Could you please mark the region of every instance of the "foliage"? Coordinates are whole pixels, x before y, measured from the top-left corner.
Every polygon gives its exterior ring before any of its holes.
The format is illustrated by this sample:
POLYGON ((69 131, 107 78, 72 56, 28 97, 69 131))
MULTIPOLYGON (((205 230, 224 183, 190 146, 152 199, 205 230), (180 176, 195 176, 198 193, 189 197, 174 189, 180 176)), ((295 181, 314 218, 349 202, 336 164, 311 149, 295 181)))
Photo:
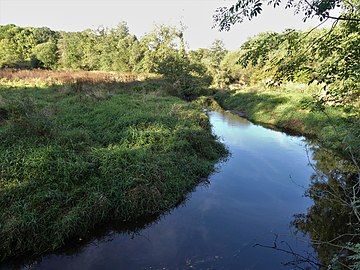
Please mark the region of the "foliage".
POLYGON ((315 202, 313 206, 309 208, 306 214, 296 215, 293 226, 300 231, 309 235, 321 263, 332 269, 357 269, 359 262, 359 248, 350 244, 359 242, 359 179, 360 141, 359 116, 360 88, 359 81, 360 71, 359 10, 359 1, 351 1, 344 18, 353 18, 357 20, 344 20, 340 23, 334 24, 330 30, 314 29, 309 32, 303 32, 288 30, 282 33, 263 33, 245 42, 239 51, 230 55, 237 60, 227 60, 222 67, 229 71, 227 76, 229 84, 242 82, 237 91, 218 92, 215 97, 224 108, 244 112, 251 120, 274 125, 283 129, 309 135, 319 140, 322 145, 345 157, 349 162, 336 158, 336 164, 328 164, 328 158, 335 154, 316 149, 314 156, 316 173, 312 179, 312 183, 306 194, 315 202))
POLYGON ((56 68, 57 63, 59 58, 57 50, 57 44, 53 41, 48 41, 48 42, 37 44, 33 49, 33 54, 38 61, 41 61, 38 65, 45 68, 52 69, 56 68))
POLYGON ((185 49, 186 45, 184 38, 184 28, 162 25, 156 25, 153 30, 139 39, 131 34, 125 22, 121 22, 116 28, 99 27, 94 30, 89 29, 79 32, 55 32, 47 28, 36 28, 28 27, 24 28, 13 25, 0 26, 0 67, 30 68, 63 69, 95 71, 140 72, 163 74, 174 82, 178 96, 188 99, 195 97, 199 91, 208 86, 211 82, 215 85, 225 85, 223 72, 219 67, 222 60, 227 53, 221 40, 215 40, 211 48, 188 53, 185 49))
MULTIPOLYGON (((264 33, 250 39, 241 46, 237 63, 229 69, 225 64, 225 70, 234 70, 237 64, 252 71, 252 76, 246 80, 249 84, 264 83, 270 86, 276 86, 288 81, 303 83, 317 82, 323 86, 323 93, 313 93, 320 110, 326 105, 339 106, 358 115, 360 88, 360 48, 359 28, 360 14, 360 0, 342 1, 334 1, 287 1, 286 8, 295 8, 296 12, 304 12, 305 19, 317 15, 321 20, 332 18, 335 22, 330 30, 313 30, 309 32, 303 32, 288 30, 282 33, 264 33), (329 12, 337 6, 342 7, 342 14, 338 17, 332 17, 329 12)), ((214 18, 220 29, 229 29, 231 25, 242 21, 246 18, 250 19, 261 13, 263 1, 257 0, 244 1, 240 0, 230 8, 220 8, 214 18)), ((244 81, 239 75, 237 80, 225 73, 224 82, 244 81)), ((276 6, 280 5, 281 1, 271 1, 264 2, 276 6)))
POLYGON ((174 75, 185 72, 186 66, 185 50, 182 30, 177 28, 163 25, 156 25, 153 30, 153 31, 145 35, 140 42, 143 54, 143 58, 138 65, 137 70, 145 72, 151 72, 169 75, 174 75))
POLYGON ((69 33, 63 32, 59 41, 59 48, 61 56, 60 61, 62 67, 75 69, 92 70, 117 71, 125 72, 132 71, 135 65, 134 60, 135 48, 138 41, 135 36, 131 35, 125 22, 121 22, 116 28, 103 28, 101 27, 95 30, 91 30, 89 29, 81 32, 69 33))
POLYGON ((278 86, 284 83, 292 82, 302 84, 309 84, 315 82, 322 86, 322 90, 314 93, 314 104, 318 104, 318 109, 322 109, 324 105, 339 106, 355 114, 359 105, 360 89, 359 81, 360 65, 359 26, 348 22, 339 25, 330 30, 314 30, 309 33, 291 30, 287 30, 282 33, 262 33, 244 43, 239 51, 229 53, 229 56, 225 56, 220 68, 224 72, 218 72, 223 75, 222 81, 229 85, 233 84, 252 85, 257 84, 269 87, 278 86))
MULTIPOLYGON (((33 50, 36 46, 42 46, 45 51, 42 54, 41 58, 46 61, 52 60, 46 63, 52 65, 52 61, 56 59, 56 51, 54 48, 58 37, 57 33, 45 27, 41 28, 25 27, 19 27, 11 24, 9 25, 0 26, 0 68, 5 67, 11 67, 28 68, 39 67, 38 63, 33 53, 33 50), (48 54, 55 54, 55 55, 50 55, 48 54)), ((38 47, 37 53, 40 54, 38 47)))
POLYGON ((193 69, 197 71, 197 74, 210 80, 212 85, 217 86, 225 86, 226 82, 224 80, 224 75, 223 71, 220 67, 221 62, 224 58, 228 52, 225 48, 224 43, 220 40, 216 39, 208 49, 201 48, 195 51, 191 51, 189 54, 190 61, 195 68, 193 69))
POLYGON ((311 53, 316 56, 318 64, 317 68, 312 71, 315 77, 327 84, 327 93, 325 102, 328 101, 337 104, 350 106, 355 103, 359 106, 360 86, 359 82, 360 78, 360 25, 347 22, 342 24, 331 31, 326 38, 322 39, 312 48, 311 53))
MULTIPOLYGON (((209 131, 209 124, 199 107, 219 108, 209 94, 224 108, 244 113, 252 120, 318 139, 325 146, 357 162, 360 156, 359 137, 360 71, 359 0, 343 2, 342 22, 335 24, 331 30, 316 29, 306 32, 287 30, 282 33, 267 32, 249 39, 236 52, 228 52, 221 41, 215 40, 211 47, 186 52, 183 28, 159 25, 140 39, 132 35, 124 22, 113 28, 101 28, 70 33, 53 31, 47 28, 18 27, 14 25, 0 26, 0 67, 70 69, 78 71, 65 71, 0 69, 0 140, 0 202, 5 206, 0 214, 0 233, 1 253, 10 256, 28 251, 38 253, 61 246, 66 240, 108 219, 112 215, 119 220, 127 220, 144 215, 158 214, 179 202, 201 177, 208 175, 218 157, 225 153, 221 145, 215 142, 209 131), (169 95, 188 100, 198 99, 191 105, 169 95), (101 71, 119 71, 124 73, 108 72, 101 71)), ((335 199, 328 195, 335 194, 337 199, 349 195, 343 191, 355 186, 342 180, 343 164, 338 163, 339 170, 329 171, 332 178, 327 182, 314 179, 308 195, 319 203, 305 215, 299 216, 294 224, 303 232, 312 232, 319 227, 325 230, 313 233, 315 240, 330 239, 337 233, 331 227, 333 215, 339 219, 338 225, 348 222, 350 206, 334 202, 332 209, 327 203, 335 199)), ((260 14, 262 1, 241 1, 239 6, 227 11, 224 23, 234 23, 243 18, 260 14)), ((334 265, 342 260, 337 252, 319 247, 318 252, 324 262, 334 265)), ((305 13, 305 17, 329 15, 326 10, 338 2, 316 1, 322 12, 305 13)), ((358 253, 357 245, 347 248, 355 260, 358 253)), ((288 7, 301 7, 304 2, 295 1, 288 7)), ((345 235, 350 226, 341 226, 345 235)), ((318 161, 318 167, 325 166, 326 162, 318 161)))
POLYGON ((89 29, 79 32, 55 32, 47 28, 20 27, 13 25, 0 26, 0 67, 33 68, 45 68, 49 69, 66 68, 77 70, 94 70, 128 72, 134 71, 139 72, 153 72, 171 76, 181 74, 188 74, 193 70, 185 51, 185 42, 183 36, 183 29, 162 25, 155 26, 153 30, 138 40, 136 36, 131 34, 125 22, 121 22, 116 28, 108 28, 100 27, 94 30, 89 29))
POLYGON ((353 262, 354 263, 350 266, 354 269, 359 269, 360 267, 360 244, 358 243, 356 244, 350 244, 349 248, 354 254, 349 257, 353 262))
MULTIPOLYGON (((343 1, 345 0, 321 0, 319 1, 287 0, 285 4, 285 8, 290 8, 294 9, 296 14, 303 13, 305 22, 309 18, 318 17, 320 21, 329 19, 340 20, 355 23, 360 23, 360 18, 353 13, 359 11, 359 0, 343 1), (342 8, 343 14, 337 17, 330 14, 335 8, 342 8)), ((262 13, 263 4, 272 5, 274 8, 281 5, 282 0, 237 0, 237 2, 230 7, 222 7, 218 8, 213 16, 215 24, 220 30, 230 30, 231 25, 242 22, 246 19, 250 20, 262 13)))

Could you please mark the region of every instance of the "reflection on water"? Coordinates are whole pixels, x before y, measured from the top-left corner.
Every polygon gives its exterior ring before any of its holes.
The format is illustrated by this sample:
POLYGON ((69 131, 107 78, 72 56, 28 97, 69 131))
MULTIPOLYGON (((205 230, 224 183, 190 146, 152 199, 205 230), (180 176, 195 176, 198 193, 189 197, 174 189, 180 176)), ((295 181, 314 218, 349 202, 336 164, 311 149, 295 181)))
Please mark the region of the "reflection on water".
POLYGON ((236 127, 241 126, 244 128, 247 126, 249 127, 253 124, 246 119, 238 116, 238 115, 230 113, 231 112, 226 112, 217 115, 218 120, 215 120, 220 122, 223 121, 228 126, 236 127))
MULTIPOLYGON (((310 186, 305 194, 314 201, 314 205, 307 210, 306 214, 297 214, 292 224, 298 231, 309 234, 314 247, 317 252, 320 261, 325 265, 331 265, 333 258, 337 257, 342 264, 349 265, 353 263, 348 260, 349 250, 345 248, 349 242, 354 243, 360 243, 359 229, 360 229, 359 218, 354 215, 351 204, 353 200, 360 197, 359 189, 354 187, 359 179, 358 173, 353 163, 341 159, 325 149, 317 147, 312 147, 314 172, 311 178, 310 186)), ((343 269, 343 265, 338 269, 343 269)))
MULTIPOLYGON (((308 246, 306 238, 297 239, 291 230, 295 228, 313 234, 312 227, 320 226, 321 220, 317 223, 310 222, 319 211, 324 215, 325 208, 312 205, 312 200, 318 203, 311 191, 316 182, 311 182, 310 199, 303 196, 314 172, 309 164, 308 155, 303 138, 295 137, 254 125, 244 119, 229 113, 210 112, 209 115, 214 131, 228 147, 232 154, 226 162, 220 165, 218 173, 211 176, 208 185, 201 185, 191 194, 185 203, 155 222, 135 232, 114 227, 110 227, 82 245, 76 245, 76 249, 59 254, 52 254, 44 257, 39 261, 29 266, 33 269, 268 269, 294 269, 291 265, 282 265, 295 260, 293 255, 258 246, 255 244, 273 245, 274 235, 278 235, 278 247, 286 249, 291 248, 294 252, 308 256, 316 256, 312 248, 308 246), (304 213, 308 210, 308 215, 298 216, 294 222, 295 213, 304 213)), ((319 154, 315 150, 313 158, 317 159, 319 154)), ((315 249, 322 257, 322 249, 315 249)), ((321 163, 316 159, 318 168, 321 163)), ((328 217, 332 218, 333 212, 328 217)))

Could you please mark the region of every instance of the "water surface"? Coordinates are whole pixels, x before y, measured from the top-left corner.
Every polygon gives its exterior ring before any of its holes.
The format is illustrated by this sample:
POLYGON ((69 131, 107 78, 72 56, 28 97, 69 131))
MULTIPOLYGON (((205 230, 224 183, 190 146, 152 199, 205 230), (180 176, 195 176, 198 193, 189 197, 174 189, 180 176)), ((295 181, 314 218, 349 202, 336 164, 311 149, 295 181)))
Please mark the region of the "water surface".
POLYGON ((305 239, 296 239, 289 226, 294 214, 306 212, 307 208, 311 206, 311 201, 303 195, 313 171, 309 164, 308 154, 302 137, 296 137, 255 125, 242 118, 228 113, 210 112, 209 117, 213 127, 213 132, 220 137, 230 150, 231 156, 227 161, 219 165, 218 172, 209 177, 209 183, 201 185, 190 195, 185 203, 164 216, 159 220, 136 233, 114 233, 108 232, 108 236, 99 237, 81 248, 77 252, 68 254, 54 254, 46 256, 39 262, 26 266, 32 269, 267 269, 292 269, 293 267, 283 265, 294 260, 293 255, 255 245, 259 244, 272 246, 276 235, 278 235, 278 246, 286 249, 290 248, 300 254, 313 253, 305 239))

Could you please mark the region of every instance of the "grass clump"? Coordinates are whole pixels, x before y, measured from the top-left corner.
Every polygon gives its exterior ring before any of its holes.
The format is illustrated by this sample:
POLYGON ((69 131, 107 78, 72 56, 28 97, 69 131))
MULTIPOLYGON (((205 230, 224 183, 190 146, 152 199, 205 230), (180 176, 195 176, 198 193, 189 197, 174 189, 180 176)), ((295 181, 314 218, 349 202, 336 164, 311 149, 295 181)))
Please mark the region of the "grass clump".
POLYGON ((164 94, 155 87, 150 91, 145 89, 148 82, 144 82, 143 87, 139 87, 139 83, 119 86, 119 91, 114 85, 108 86, 88 85, 84 91, 79 92, 57 85, 39 89, 35 87, 17 88, 3 87, 0 91, 0 206, 0 261, 24 254, 36 255, 57 249, 73 237, 85 236, 95 225, 111 220, 130 221, 145 216, 158 215, 168 210, 184 199, 187 193, 214 170, 214 164, 222 157, 226 155, 226 151, 211 133, 210 125, 205 114, 198 106, 164 94))

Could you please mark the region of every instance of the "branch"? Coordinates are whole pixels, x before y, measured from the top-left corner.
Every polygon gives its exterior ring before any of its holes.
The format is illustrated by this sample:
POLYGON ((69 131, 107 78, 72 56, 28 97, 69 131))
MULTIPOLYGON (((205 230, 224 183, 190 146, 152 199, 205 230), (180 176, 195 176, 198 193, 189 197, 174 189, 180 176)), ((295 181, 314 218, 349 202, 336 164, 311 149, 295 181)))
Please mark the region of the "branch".
POLYGON ((360 19, 356 18, 354 18, 344 17, 340 15, 339 17, 335 17, 330 15, 325 12, 319 13, 319 10, 313 5, 306 0, 305 1, 305 3, 314 11, 316 15, 321 17, 324 18, 333 19, 339 21, 337 20, 350 21, 360 22, 360 19))
POLYGON ((339 16, 340 17, 329 16, 331 15, 327 15, 323 14, 325 15, 321 15, 327 18, 336 20, 351 21, 360 22, 360 19, 356 18, 351 18, 339 16))
POLYGON ((264 245, 262 244, 258 244, 258 243, 253 246, 254 247, 258 246, 266 248, 272 249, 286 253, 291 255, 295 257, 295 259, 293 262, 289 262, 284 265, 296 262, 297 263, 307 263, 314 267, 318 267, 319 269, 323 267, 325 267, 326 266, 322 264, 315 261, 308 257, 306 257, 293 251, 289 244, 287 242, 283 241, 280 243, 286 244, 286 245, 288 249, 279 248, 277 245, 278 234, 274 234, 275 236, 274 243, 273 241, 273 246, 264 245))

